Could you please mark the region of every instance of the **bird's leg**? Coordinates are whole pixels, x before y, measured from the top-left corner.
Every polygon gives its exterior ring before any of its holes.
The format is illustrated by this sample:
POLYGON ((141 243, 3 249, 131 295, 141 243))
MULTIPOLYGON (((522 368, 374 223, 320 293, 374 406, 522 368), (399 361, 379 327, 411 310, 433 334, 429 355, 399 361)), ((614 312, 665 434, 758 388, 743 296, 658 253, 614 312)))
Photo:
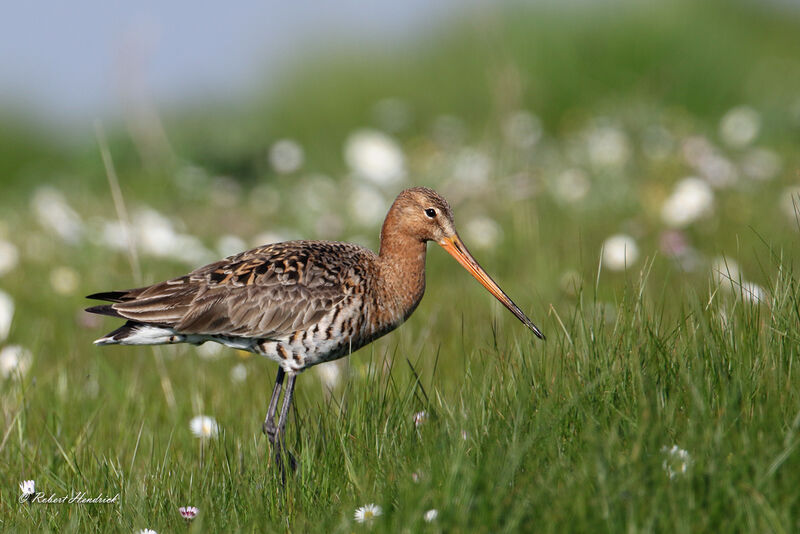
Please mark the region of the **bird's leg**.
POLYGON ((287 384, 278 424, 278 432, 281 437, 283 437, 285 428, 286 421, 291 402, 292 402, 293 392, 295 384, 296 374, 292 373, 289 377, 287 384))
POLYGON ((278 401, 282 388, 285 372, 282 367, 279 367, 274 387, 266 417, 262 427, 263 432, 266 434, 270 442, 274 445, 277 439, 278 429, 275 424, 274 418, 277 407, 278 401))
MULTIPOLYGON (((284 469, 283 465, 282 450, 285 450, 285 426, 293 396, 293 391, 295 386, 296 374, 292 372, 289 376, 278 421, 276 437, 274 442, 276 463, 280 466, 282 479, 284 479, 284 469)), ((286 450, 292 471, 296 469, 297 463, 293 455, 286 450)))

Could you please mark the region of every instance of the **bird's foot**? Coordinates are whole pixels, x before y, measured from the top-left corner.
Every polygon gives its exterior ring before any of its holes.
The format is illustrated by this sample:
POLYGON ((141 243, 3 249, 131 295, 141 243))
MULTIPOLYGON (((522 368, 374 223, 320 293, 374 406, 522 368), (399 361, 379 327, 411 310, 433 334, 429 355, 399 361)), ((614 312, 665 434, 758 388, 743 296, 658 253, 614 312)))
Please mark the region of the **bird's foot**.
POLYGON ((298 467, 298 463, 293 454, 287 450, 284 444, 279 442, 273 445, 274 457, 274 461, 279 473, 282 487, 285 487, 287 475, 287 464, 292 474, 294 473, 298 467))
POLYGON ((291 452, 287 450, 279 427, 271 420, 266 420, 262 425, 262 432, 266 435, 272 446, 274 455, 274 460, 281 474, 281 478, 285 483, 285 473, 287 463, 292 472, 296 471, 299 463, 291 452))
POLYGON ((265 420, 262 426, 262 432, 266 435, 270 442, 274 446, 277 442, 279 429, 272 420, 265 420))
POLYGON ((293 454, 284 447, 277 447, 275 450, 275 461, 281 470, 282 472, 287 463, 292 472, 296 471, 299 464, 293 454))

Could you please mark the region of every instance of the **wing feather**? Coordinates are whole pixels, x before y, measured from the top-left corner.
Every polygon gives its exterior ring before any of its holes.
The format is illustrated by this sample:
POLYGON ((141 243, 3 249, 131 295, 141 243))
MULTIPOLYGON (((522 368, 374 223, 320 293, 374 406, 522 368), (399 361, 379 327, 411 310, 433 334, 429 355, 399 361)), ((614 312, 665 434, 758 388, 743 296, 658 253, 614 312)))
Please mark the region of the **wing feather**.
POLYGON ((184 276, 149 286, 121 292, 102 293, 96 296, 115 300, 109 311, 124 318, 143 323, 168 326, 180 333, 270 338, 285 335, 312 326, 355 290, 347 280, 353 277, 364 279, 364 270, 372 267, 376 258, 374 253, 357 245, 329 242, 296 241, 266 245, 200 268, 184 276))

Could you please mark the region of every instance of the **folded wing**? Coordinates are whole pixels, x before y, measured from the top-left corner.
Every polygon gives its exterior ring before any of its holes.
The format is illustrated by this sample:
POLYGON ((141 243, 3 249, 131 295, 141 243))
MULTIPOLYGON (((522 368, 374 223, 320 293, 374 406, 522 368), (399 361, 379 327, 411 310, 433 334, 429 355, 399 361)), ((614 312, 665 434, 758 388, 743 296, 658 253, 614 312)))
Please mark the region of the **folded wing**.
POLYGON ((307 328, 317 322, 350 294, 353 286, 347 282, 359 264, 359 256, 373 253, 355 245, 334 243, 299 241, 281 243, 260 247, 200 268, 184 276, 142 288, 94 294, 88 297, 112 302, 112 304, 87 308, 90 312, 121 317, 140 323, 171 328, 182 334, 194 334, 273 338, 307 328))

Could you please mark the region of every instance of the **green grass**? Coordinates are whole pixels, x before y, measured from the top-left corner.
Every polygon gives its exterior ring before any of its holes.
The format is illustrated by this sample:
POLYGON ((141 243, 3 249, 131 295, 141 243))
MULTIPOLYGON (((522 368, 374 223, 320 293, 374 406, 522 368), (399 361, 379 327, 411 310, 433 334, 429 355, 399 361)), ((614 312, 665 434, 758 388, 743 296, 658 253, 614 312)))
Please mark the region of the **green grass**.
POLYGON ((617 304, 614 320, 596 313, 596 301, 586 291, 567 315, 544 320, 550 340, 540 344, 506 316, 491 324, 481 307, 460 316, 443 312, 425 332, 423 312, 393 337, 352 357, 350 378, 325 401, 313 372, 301 375, 289 442, 301 466, 282 492, 259 426, 274 368, 261 361, 246 360, 250 373, 243 388, 226 383, 232 357, 213 362, 198 361, 186 350, 166 351, 166 374, 177 402, 173 409, 165 399, 150 352, 142 349, 101 350, 81 347, 92 334, 81 332, 61 355, 48 357, 52 367, 37 373, 36 379, 4 389, 8 436, 4 443, 3 526, 20 530, 126 531, 145 526, 165 532, 182 528, 176 507, 190 503, 202 509, 194 530, 347 532, 363 530, 350 519, 356 507, 374 501, 385 509, 375 530, 515 532, 520 531, 792 531, 798 523, 796 483, 800 398, 797 371, 800 292, 791 272, 784 271, 775 282, 769 309, 745 303, 734 295, 695 295, 689 292, 677 318, 642 297, 643 283, 634 283, 617 304), (121 496, 119 505, 17 505, 16 480, 34 477, 40 490, 61 495, 75 490, 121 496), (224 431, 205 443, 189 435, 187 421, 196 411, 216 415, 224 431), (673 443, 689 452, 691 461, 686 474, 670 479, 662 466, 673 443), (426 525, 421 515, 431 507, 439 510, 439 519, 426 525), (431 415, 416 429, 413 414, 423 409, 431 415), (85 391, 91 377, 100 382, 96 396, 85 391), (459 333, 462 321, 476 326, 459 333))
MULTIPOLYGON (((194 347, 95 347, 90 343, 119 322, 86 323, 83 294, 137 285, 126 252, 110 250, 96 239, 103 222, 117 218, 96 145, 68 145, 0 129, 0 157, 4 194, 0 202, 0 237, 19 248, 20 264, 0 279, 17 308, 6 345, 21 344, 32 352, 32 366, 23 376, 0 379, 0 530, 14 532, 130 532, 149 527, 161 533, 187 530, 177 507, 193 504, 201 510, 190 532, 793 532, 800 529, 800 494, 796 491, 800 440, 800 297, 797 223, 779 205, 798 180, 797 121, 790 109, 800 90, 795 63, 779 60, 798 56, 798 18, 736 5, 722 13, 712 7, 678 4, 646 10, 628 6, 615 17, 547 10, 501 12, 454 23, 412 49, 304 64, 264 101, 247 103, 225 118, 226 109, 176 111, 164 119, 171 143, 143 156, 141 140, 110 127, 111 150, 129 212, 152 206, 212 248, 219 237, 234 233, 249 242, 261 231, 290 229, 301 237, 316 238, 323 214, 341 217, 338 238, 376 245, 377 228, 352 218, 351 193, 361 182, 349 176, 341 155, 344 138, 356 127, 375 125, 371 106, 384 97, 402 97, 414 118, 396 137, 407 155, 410 184, 431 185, 451 196, 463 238, 484 266, 549 338, 541 343, 434 244, 429 246, 427 296, 407 324, 342 362, 342 381, 329 391, 314 370, 300 375, 287 441, 301 465, 282 490, 261 425, 277 367, 264 359, 227 350, 217 359, 202 359, 194 347), (691 249, 683 270, 663 251, 661 206, 678 180, 698 172, 683 157, 682 142, 703 135, 741 174, 735 185, 714 189, 714 210, 680 231, 691 249), (718 133, 719 119, 732 105, 751 105, 763 119, 755 146, 772 150, 782 166, 771 180, 753 181, 742 175, 749 149, 726 148, 718 133), (39 223, 30 202, 42 184, 59 189, 87 226, 87 236, 69 245, 39 223), (630 157, 619 166, 597 166, 582 152, 586 137, 603 119, 626 136, 630 157), (544 137, 530 152, 512 148, 502 137, 503 118, 516 108, 530 108, 543 119, 544 137), (635 236, 641 255, 624 273, 598 267, 602 241, 620 231, 635 236), (115 504, 19 504, 18 484, 27 478, 46 494, 120 495, 115 504), (265 156, 272 141, 287 136, 298 140, 307 152, 302 170, 290 176, 273 172, 265 156), (452 177, 465 148, 485 154, 492 163, 486 185, 465 187, 452 177), (557 195, 558 176, 572 167, 585 170, 591 189, 584 199, 569 203, 557 195), (467 223, 480 215, 495 220, 503 236, 492 248, 472 247, 467 223), (430 127, 442 113, 462 119, 465 138, 451 146, 436 140, 430 127), (646 155, 644 135, 653 124, 669 130, 674 142, 663 159, 646 155), (198 413, 216 417, 222 432, 208 441, 193 437, 188 421, 198 413), (719 282, 711 269, 721 255, 742 268, 734 283, 719 282), (370 527, 353 522, 353 511, 366 503, 380 504, 384 513, 370 527), (76 274, 76 285, 56 292, 51 279, 57 266, 76 274), (747 279, 765 288, 762 303, 751 303, 740 286, 747 279), (667 452, 675 445, 690 455, 686 471, 669 476, 682 463, 667 452), (239 363, 248 369, 244 383, 233 383, 229 371, 239 363), (516 70, 520 87, 497 82, 516 70), (422 519, 429 508, 440 512, 431 524, 422 519), (418 428, 413 416, 422 410, 429 416, 418 428)), ((198 266, 141 253, 142 283, 155 282, 198 266)), ((402 185, 372 187, 388 201, 402 185)))

